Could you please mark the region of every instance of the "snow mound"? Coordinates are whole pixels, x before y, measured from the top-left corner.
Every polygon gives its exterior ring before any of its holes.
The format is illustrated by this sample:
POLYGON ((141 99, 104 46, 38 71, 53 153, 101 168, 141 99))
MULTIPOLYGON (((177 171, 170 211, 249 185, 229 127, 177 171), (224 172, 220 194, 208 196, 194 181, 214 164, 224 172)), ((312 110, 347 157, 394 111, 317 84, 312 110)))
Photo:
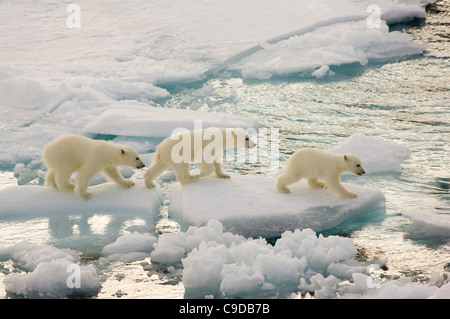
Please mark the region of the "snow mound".
POLYGON ((401 170, 400 164, 405 160, 409 158, 411 153, 410 148, 404 145, 398 144, 375 137, 365 135, 361 133, 355 133, 328 151, 336 153, 348 153, 352 152, 359 156, 366 173, 397 172, 401 170))
POLYGON ((123 189, 112 183, 107 183, 93 186, 88 189, 93 195, 91 199, 85 202, 81 200, 73 194, 59 192, 45 186, 29 185, 19 186, 6 189, 0 191, 0 201, 2 204, 0 208, 0 215, 2 218, 9 217, 15 218, 22 217, 27 217, 48 216, 60 214, 68 215, 83 212, 84 214, 95 213, 107 213, 121 211, 133 211, 134 214, 139 213, 147 213, 157 214, 162 203, 162 194, 159 188, 152 190, 146 188, 143 182, 137 181, 135 186, 129 189, 123 189))
POLYGON ((256 120, 248 119, 225 113, 205 112, 183 109, 174 109, 151 107, 143 107, 135 106, 131 111, 125 108, 111 108, 105 111, 99 116, 95 118, 86 125, 83 130, 84 133, 117 135, 130 136, 145 136, 166 138, 171 135, 175 129, 184 128, 191 130, 195 128, 195 123, 201 123, 203 129, 212 126, 221 127, 241 127, 245 129, 250 128, 258 128, 258 123, 256 120))
POLYGON ((12 259, 15 265, 27 272, 25 274, 19 273, 15 273, 5 278, 3 282, 7 293, 30 298, 62 298, 70 296, 82 297, 93 296, 97 294, 100 290, 100 281, 94 266, 81 264, 78 255, 74 251, 63 249, 58 249, 52 246, 46 245, 39 245, 23 242, 8 248, 0 249, 0 260, 5 260, 12 259))
POLYGON ((198 226, 205 225, 211 219, 218 219, 228 231, 248 237, 278 237, 287 230, 310 228, 316 231, 330 229, 349 219, 357 217, 385 206, 385 197, 380 191, 368 189, 354 185, 344 184, 346 188, 358 194, 356 199, 340 199, 329 190, 312 190, 304 180, 292 186, 290 194, 279 194, 274 187, 275 178, 250 175, 241 176, 232 174, 230 180, 226 180, 210 177, 202 179, 198 182, 182 186, 178 183, 174 185, 171 202, 169 209, 169 216, 186 228, 190 225, 198 226))

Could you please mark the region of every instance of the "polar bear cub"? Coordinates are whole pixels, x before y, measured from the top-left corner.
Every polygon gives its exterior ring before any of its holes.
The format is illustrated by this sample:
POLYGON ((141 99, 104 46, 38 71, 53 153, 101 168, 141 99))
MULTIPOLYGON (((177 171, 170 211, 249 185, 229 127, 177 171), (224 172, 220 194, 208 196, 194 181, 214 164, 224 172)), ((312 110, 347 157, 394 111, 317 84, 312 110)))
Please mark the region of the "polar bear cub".
POLYGON ((46 184, 51 187, 60 191, 67 192, 71 192, 75 191, 76 195, 83 200, 88 200, 92 194, 86 191, 93 177, 100 171, 108 178, 124 188, 128 188, 134 186, 134 182, 128 179, 124 179, 119 170, 118 166, 122 165, 140 169, 145 166, 134 149, 128 146, 115 144, 104 141, 90 139, 79 135, 65 135, 54 140, 45 147, 43 153, 43 160, 48 169, 46 177, 46 184), (73 172, 78 172, 76 186, 69 181, 73 172))
POLYGON ((241 128, 223 128, 211 127, 211 128, 195 130, 184 130, 173 134, 164 140, 158 145, 151 165, 144 174, 144 180, 147 187, 151 188, 155 187, 153 180, 169 168, 173 168, 175 172, 177 180, 183 185, 196 181, 201 177, 208 176, 215 172, 216 176, 220 178, 230 178, 230 176, 224 173, 222 169, 223 152, 227 149, 236 148, 251 148, 256 145, 250 138, 246 131, 241 128), (191 175, 189 171, 189 163, 194 163, 200 169, 200 173, 196 175, 191 175))
POLYGON ((287 161, 285 170, 283 174, 279 176, 276 182, 276 187, 279 192, 284 193, 291 192, 287 186, 296 182, 303 178, 307 179, 308 183, 311 188, 328 188, 335 192, 339 197, 346 198, 354 198, 358 195, 349 191, 342 186, 340 182, 340 174, 344 171, 349 171, 360 176, 365 173, 360 160, 354 153, 346 154, 336 154, 322 150, 308 148, 297 150, 287 161), (326 181, 322 182, 316 178, 321 177, 326 181))

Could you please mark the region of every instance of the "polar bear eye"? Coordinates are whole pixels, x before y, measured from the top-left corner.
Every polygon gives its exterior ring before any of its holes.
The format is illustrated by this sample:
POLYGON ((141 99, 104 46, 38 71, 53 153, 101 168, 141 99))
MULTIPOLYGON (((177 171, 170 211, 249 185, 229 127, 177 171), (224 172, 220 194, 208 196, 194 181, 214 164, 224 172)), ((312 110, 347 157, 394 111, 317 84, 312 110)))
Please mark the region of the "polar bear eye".
POLYGON ((137 160, 139 160, 138 156, 136 159, 137 160))
POLYGON ((355 165, 358 167, 360 167, 360 164, 355 165))

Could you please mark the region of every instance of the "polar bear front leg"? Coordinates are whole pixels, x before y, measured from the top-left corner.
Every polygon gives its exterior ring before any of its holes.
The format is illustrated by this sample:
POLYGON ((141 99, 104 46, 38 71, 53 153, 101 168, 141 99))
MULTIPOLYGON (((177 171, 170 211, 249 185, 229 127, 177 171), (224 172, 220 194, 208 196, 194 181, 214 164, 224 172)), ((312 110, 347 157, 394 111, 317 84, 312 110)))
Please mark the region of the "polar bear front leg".
POLYGON ((357 194, 354 193, 349 191, 340 183, 339 178, 335 179, 326 179, 326 184, 329 189, 336 193, 339 197, 344 198, 356 198, 357 194))
POLYGON ((226 179, 230 179, 231 178, 230 175, 227 174, 223 172, 221 163, 215 162, 214 161, 214 166, 215 172, 217 176, 217 177, 226 179))
POLYGON ((155 179, 170 167, 167 165, 157 158, 156 159, 157 155, 155 155, 155 157, 151 165, 150 166, 143 175, 145 184, 147 188, 156 188, 156 184, 152 181, 155 179))
POLYGON ((124 188, 129 188, 135 185, 135 183, 131 180, 123 178, 118 167, 108 167, 104 169, 103 169, 102 173, 109 179, 124 188))
POLYGON ((91 169, 89 169, 86 165, 82 167, 78 173, 77 179, 77 183, 75 188, 75 192, 77 196, 81 199, 85 201, 91 198, 92 194, 86 191, 92 179, 97 173, 99 171, 94 171, 91 169))

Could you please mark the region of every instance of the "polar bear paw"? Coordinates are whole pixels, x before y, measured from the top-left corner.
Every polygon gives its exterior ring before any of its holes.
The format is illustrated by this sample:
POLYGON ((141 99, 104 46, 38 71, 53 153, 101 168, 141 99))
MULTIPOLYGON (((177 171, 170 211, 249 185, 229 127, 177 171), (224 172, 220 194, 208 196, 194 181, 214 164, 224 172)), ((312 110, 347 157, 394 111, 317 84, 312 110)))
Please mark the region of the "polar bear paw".
POLYGON ((342 198, 350 199, 355 198, 358 196, 356 193, 351 192, 347 192, 342 194, 339 196, 342 198))
POLYGON ((124 180, 123 183, 120 184, 125 188, 130 188, 134 186, 136 184, 131 180, 124 180))
POLYGON ((85 201, 89 200, 92 196, 92 193, 88 192, 87 192, 83 194, 78 194, 78 197, 84 201, 85 201))
POLYGON ((219 174, 216 174, 218 178, 229 179, 231 178, 230 175, 223 173, 219 174))

